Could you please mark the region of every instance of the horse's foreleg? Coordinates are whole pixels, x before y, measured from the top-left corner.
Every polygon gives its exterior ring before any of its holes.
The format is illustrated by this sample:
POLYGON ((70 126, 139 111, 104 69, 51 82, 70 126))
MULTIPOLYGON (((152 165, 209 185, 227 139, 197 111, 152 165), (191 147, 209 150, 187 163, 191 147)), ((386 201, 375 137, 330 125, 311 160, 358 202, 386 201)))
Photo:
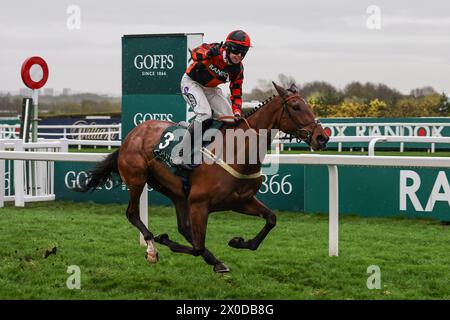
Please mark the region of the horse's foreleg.
POLYGON ((261 202, 254 197, 247 202, 241 207, 232 209, 233 211, 241 213, 248 215, 257 216, 261 216, 266 220, 266 224, 263 228, 253 239, 246 241, 241 237, 236 237, 230 240, 228 244, 232 247, 237 248, 241 248, 253 250, 256 250, 267 235, 270 231, 276 224, 276 217, 274 213, 261 202))
POLYGON ((207 263, 214 266, 214 272, 228 272, 229 268, 216 258, 215 258, 213 254, 204 247, 204 242, 206 231, 206 227, 208 212, 203 205, 194 205, 190 212, 194 215, 194 220, 190 215, 187 203, 176 202, 177 218, 179 231, 185 238, 189 242, 194 246, 190 247, 182 245, 169 239, 167 234, 158 235, 155 239, 156 242, 168 246, 173 252, 190 254, 196 256, 201 255, 205 261, 207 263), (196 226, 195 230, 198 241, 197 242, 197 248, 194 244, 193 229, 190 227, 193 222, 196 226), (206 220, 201 218, 206 216, 206 220))
POLYGON ((205 251, 205 241, 207 225, 208 217, 208 209, 206 204, 200 203, 190 203, 189 214, 190 223, 191 227, 191 231, 193 250, 193 255, 203 255, 205 251))
POLYGON ((126 211, 126 215, 131 224, 133 224, 142 234, 147 245, 146 259, 151 263, 156 263, 158 260, 158 253, 154 243, 154 239, 153 235, 144 224, 141 220, 139 214, 139 203, 140 197, 145 185, 137 185, 129 186, 130 201, 128 207, 126 211))
MULTIPOLYGON (((201 255, 203 252, 200 250, 196 249, 193 247, 182 245, 169 239, 169 236, 166 234, 162 234, 155 237, 155 241, 161 244, 168 246, 173 252, 190 254, 196 256, 201 255)), ((177 210, 177 217, 179 221, 179 219, 178 215, 179 213, 177 210)))
MULTIPOLYGON (((192 244, 192 239, 190 222, 189 213, 189 208, 187 202, 181 201, 176 203, 177 218, 178 226, 178 230, 188 242, 192 244)), ((229 272, 229 268, 223 263, 219 260, 205 247, 205 251, 202 255, 202 257, 207 264, 214 266, 213 270, 218 273, 229 272)))

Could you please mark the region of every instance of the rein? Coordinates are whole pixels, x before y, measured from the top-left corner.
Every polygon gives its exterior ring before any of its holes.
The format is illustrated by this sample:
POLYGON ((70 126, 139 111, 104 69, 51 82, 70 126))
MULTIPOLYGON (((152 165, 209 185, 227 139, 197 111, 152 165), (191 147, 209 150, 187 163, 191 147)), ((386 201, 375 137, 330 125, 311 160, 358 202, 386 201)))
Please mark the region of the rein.
MULTIPOLYGON (((248 120, 244 117, 240 118, 241 119, 245 122, 249 130, 255 131, 254 132, 257 136, 261 136, 260 135, 256 130, 252 128, 248 122, 248 120)), ((219 120, 226 119, 233 119, 235 121, 239 120, 239 118, 237 118, 234 116, 223 116, 219 117, 219 120)))
MULTIPOLYGON (((255 179, 261 177, 261 171, 256 172, 252 174, 243 174, 237 171, 229 165, 219 157, 218 157, 212 152, 206 148, 202 148, 201 151, 203 154, 212 160, 226 171, 235 178, 244 180, 255 179)), ((220 119, 218 120, 228 119, 232 119, 236 121, 237 119, 236 117, 232 116, 222 116, 218 118, 220 119)), ((240 118, 244 120, 249 129, 254 131, 258 136, 260 136, 255 129, 251 128, 246 118, 240 118)))

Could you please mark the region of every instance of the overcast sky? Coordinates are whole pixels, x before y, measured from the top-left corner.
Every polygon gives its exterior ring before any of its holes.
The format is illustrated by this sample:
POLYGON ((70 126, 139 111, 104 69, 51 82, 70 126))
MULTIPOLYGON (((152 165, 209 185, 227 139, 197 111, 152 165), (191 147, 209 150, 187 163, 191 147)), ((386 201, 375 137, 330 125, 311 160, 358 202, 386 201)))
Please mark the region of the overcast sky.
POLYGON ((244 60, 245 68, 244 92, 248 92, 258 83, 258 79, 273 80, 280 73, 293 76, 299 84, 315 80, 326 81, 341 89, 351 81, 381 82, 407 93, 413 88, 430 85, 439 91, 450 93, 450 2, 445 0, 371 0, 325 0, 305 1, 293 0, 225 1, 137 0, 118 1, 66 0, 12 1, 2 0, 0 6, 0 91, 16 91, 23 86, 20 76, 20 67, 25 58, 38 54, 47 60, 51 75, 46 86, 58 91, 66 87, 76 90, 121 95, 121 35, 128 34, 203 32, 205 42, 223 41, 230 30, 242 29, 248 32, 252 40, 253 47, 244 60), (81 30, 69 30, 66 23, 69 15, 66 11, 69 5, 78 5, 81 11, 81 30), (381 8, 381 29, 369 29, 366 22, 370 15, 366 11, 371 4, 381 8))

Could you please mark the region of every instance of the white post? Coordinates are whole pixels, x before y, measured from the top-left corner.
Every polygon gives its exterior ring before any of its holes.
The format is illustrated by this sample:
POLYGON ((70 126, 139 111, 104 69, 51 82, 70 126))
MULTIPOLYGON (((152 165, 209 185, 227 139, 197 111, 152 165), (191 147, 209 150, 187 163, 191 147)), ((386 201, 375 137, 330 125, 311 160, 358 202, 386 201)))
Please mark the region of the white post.
POLYGON ((275 154, 280 154, 280 143, 276 143, 275 146, 275 154))
MULTIPOLYGON (((108 138, 108 142, 111 142, 111 131, 109 126, 107 129, 108 138)), ((111 143, 109 143, 108 146, 108 150, 111 150, 111 143)))
MULTIPOLYGON (((5 160, 1 159, 0 160, 0 208, 3 207, 4 207, 5 187, 5 164, 5 160)), ((0 151, 3 151, 4 149, 4 142, 0 141, 0 151)))
MULTIPOLYGON (((78 140, 81 140, 81 128, 79 129, 78 140)), ((78 148, 78 150, 81 150, 81 146, 79 143, 78 148)))
POLYGON ((370 140, 368 148, 368 155, 371 156, 375 156, 375 146, 378 141, 386 141, 386 138, 378 137, 371 140, 370 140))
MULTIPOLYGON (((24 160, 14 160, 14 185, 15 193, 14 191, 15 207, 25 207, 24 196, 24 188, 25 190, 24 181, 24 160)), ((21 140, 16 140, 14 146, 14 151, 24 151, 23 143, 21 140)))
POLYGON ((435 143, 431 143, 431 153, 434 153, 435 151, 435 143))
MULTIPOLYGON (((140 197, 139 212, 140 218, 143 223, 147 228, 148 226, 148 188, 147 184, 145 184, 144 189, 140 197)), ((147 244, 144 239, 142 233, 139 233, 139 243, 142 245, 146 246, 147 244)))
POLYGON ((338 256, 339 229, 339 193, 338 186, 338 169, 336 165, 328 165, 329 179, 329 256, 338 256))
POLYGON ((404 152, 404 142, 401 142, 400 145, 400 152, 404 152))
POLYGON ((39 90, 35 89, 33 90, 32 90, 33 110, 32 129, 32 142, 37 142, 38 132, 38 96, 39 90))

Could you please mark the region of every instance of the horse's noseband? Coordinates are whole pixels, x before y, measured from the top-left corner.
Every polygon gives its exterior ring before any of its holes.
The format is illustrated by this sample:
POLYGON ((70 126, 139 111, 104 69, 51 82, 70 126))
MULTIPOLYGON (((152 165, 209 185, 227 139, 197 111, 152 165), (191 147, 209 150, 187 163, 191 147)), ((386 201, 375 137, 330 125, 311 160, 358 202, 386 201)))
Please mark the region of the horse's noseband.
POLYGON ((297 128, 297 132, 296 137, 301 140, 306 142, 309 145, 311 142, 313 134, 316 129, 321 123, 318 119, 311 122, 305 125, 300 124, 298 121, 295 117, 293 117, 287 105, 288 101, 294 98, 297 98, 302 99, 299 94, 295 94, 285 99, 283 99, 283 112, 286 111, 290 120, 294 123, 297 128))

